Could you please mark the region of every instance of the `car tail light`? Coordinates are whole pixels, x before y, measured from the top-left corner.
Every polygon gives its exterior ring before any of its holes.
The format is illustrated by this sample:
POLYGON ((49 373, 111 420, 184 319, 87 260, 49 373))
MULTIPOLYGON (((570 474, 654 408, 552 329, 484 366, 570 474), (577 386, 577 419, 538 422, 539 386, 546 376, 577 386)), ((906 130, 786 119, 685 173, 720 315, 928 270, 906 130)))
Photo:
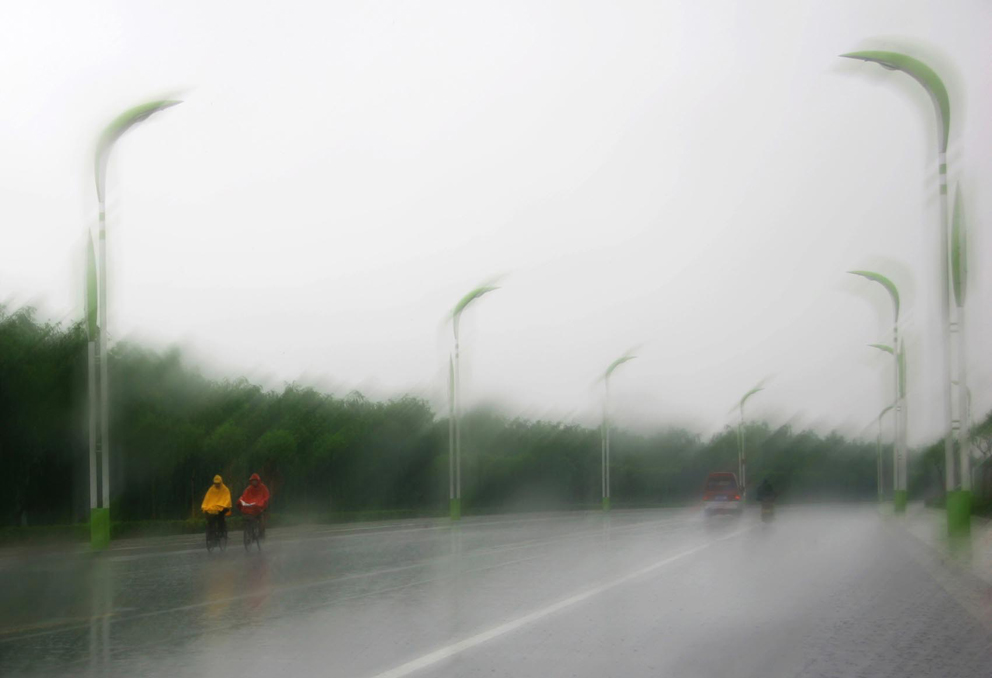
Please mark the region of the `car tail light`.
POLYGON ((734 496, 734 500, 740 500, 740 496, 739 494, 735 494, 734 496))
POLYGON ((703 499, 704 501, 708 501, 711 500, 712 496, 709 494, 704 494, 703 499))

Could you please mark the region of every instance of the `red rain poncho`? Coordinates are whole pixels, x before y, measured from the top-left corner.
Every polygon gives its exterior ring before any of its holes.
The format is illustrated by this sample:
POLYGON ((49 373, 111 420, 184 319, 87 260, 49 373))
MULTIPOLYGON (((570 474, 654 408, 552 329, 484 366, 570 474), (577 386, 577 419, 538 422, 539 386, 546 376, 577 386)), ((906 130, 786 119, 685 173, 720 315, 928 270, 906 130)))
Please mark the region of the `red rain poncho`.
POLYGON ((239 506, 242 512, 254 515, 261 513, 267 506, 269 499, 269 492, 267 488, 261 481, 259 475, 256 473, 251 475, 250 480, 254 480, 258 481, 257 487, 249 484, 239 499, 239 506), (254 506, 246 506, 246 504, 254 504, 254 506))

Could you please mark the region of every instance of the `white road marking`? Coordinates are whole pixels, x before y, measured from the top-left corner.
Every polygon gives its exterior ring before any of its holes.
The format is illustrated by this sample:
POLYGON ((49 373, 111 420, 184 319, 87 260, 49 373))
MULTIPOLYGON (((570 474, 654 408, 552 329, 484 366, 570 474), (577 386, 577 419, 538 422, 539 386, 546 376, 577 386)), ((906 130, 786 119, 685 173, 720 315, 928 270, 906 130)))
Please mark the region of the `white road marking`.
POLYGON ((387 671, 377 674, 372 678, 402 678, 467 650, 478 646, 579 603, 694 554, 719 542, 736 537, 746 532, 747 528, 668 557, 619 578, 569 597, 520 617, 419 657, 387 671))

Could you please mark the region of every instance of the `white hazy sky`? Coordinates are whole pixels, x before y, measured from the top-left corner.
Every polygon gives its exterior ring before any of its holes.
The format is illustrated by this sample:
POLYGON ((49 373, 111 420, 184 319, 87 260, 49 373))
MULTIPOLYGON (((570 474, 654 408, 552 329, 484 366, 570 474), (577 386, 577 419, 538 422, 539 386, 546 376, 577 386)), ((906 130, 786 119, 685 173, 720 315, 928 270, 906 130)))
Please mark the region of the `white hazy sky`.
POLYGON ((615 374, 614 402, 620 422, 643 425, 688 424, 705 433, 720 428, 739 397, 763 378, 772 377, 750 412, 773 420, 860 433, 890 398, 889 363, 866 343, 887 340, 891 312, 883 289, 845 275, 847 269, 871 266, 890 274, 904 291, 910 358, 910 442, 924 443, 941 429, 937 200, 932 107, 923 93, 902 75, 836 57, 858 47, 913 49, 943 71, 953 94, 951 181, 962 180, 968 198, 972 269, 968 335, 975 411, 992 408, 989 243, 992 173, 992 7, 986 1, 610 2, 503 0, 496 2, 169 2, 8 2, 0 7, 0 299, 13 307, 34 303, 45 318, 80 318, 84 234, 97 215, 90 158, 98 131, 121 109, 176 90, 186 101, 123 137, 111 161, 109 211, 110 334, 160 347, 180 343, 212 375, 245 375, 274 387, 296 380, 383 397, 413 391, 441 403, 450 333, 442 318, 463 293, 496 274, 504 286, 467 312, 464 323, 466 401, 492 399, 517 414, 595 420, 601 397, 593 381, 611 360, 637 344, 639 358, 615 374))

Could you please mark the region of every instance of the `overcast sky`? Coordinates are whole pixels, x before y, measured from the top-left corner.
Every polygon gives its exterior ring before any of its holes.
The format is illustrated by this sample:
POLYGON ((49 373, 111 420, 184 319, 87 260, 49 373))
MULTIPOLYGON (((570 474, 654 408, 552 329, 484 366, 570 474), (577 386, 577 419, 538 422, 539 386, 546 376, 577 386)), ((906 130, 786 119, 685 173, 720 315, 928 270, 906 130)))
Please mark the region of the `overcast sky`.
POLYGON ((975 411, 992 408, 989 245, 992 173, 992 7, 986 2, 578 2, 178 2, 4 3, 0 8, 0 300, 12 306, 37 305, 44 318, 79 319, 84 235, 97 217, 91 154, 101 127, 126 107, 174 91, 186 101, 124 136, 111 161, 108 214, 111 335, 160 347, 179 343, 209 374, 249 377, 274 388, 297 379, 342 394, 356 387, 374 398, 414 391, 441 404, 451 333, 443 318, 464 292, 498 274, 502 288, 469 309, 463 322, 465 401, 493 400, 517 415, 595 421, 602 396, 596 378, 614 358, 636 345, 638 358, 616 372, 612 388, 618 420, 640 425, 686 424, 708 434, 732 420, 729 411, 746 390, 770 377, 749 415, 858 434, 891 399, 889 361, 865 344, 888 340, 892 311, 882 288, 844 274, 849 268, 878 268, 902 287, 910 361, 910 441, 916 445, 940 434, 941 418, 937 189, 932 105, 905 76, 836 57, 857 47, 911 49, 940 69, 952 92, 951 183, 961 180, 968 199, 972 274, 967 327, 975 411))

